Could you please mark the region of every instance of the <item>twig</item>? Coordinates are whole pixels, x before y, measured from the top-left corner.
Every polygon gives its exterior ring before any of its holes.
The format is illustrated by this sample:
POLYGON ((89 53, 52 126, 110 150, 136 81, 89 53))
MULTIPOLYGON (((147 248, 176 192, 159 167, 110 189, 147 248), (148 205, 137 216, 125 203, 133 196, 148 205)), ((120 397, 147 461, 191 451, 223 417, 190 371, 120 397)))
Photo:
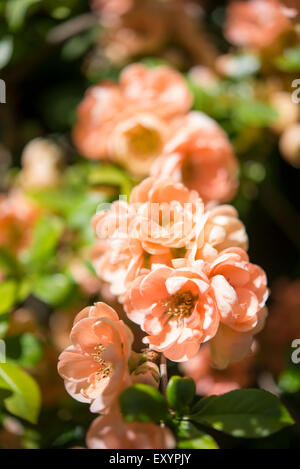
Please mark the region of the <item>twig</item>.
POLYGON ((165 357, 162 352, 161 354, 160 369, 161 379, 161 383, 163 394, 166 395, 166 390, 168 382, 167 367, 167 362, 165 357))
POLYGON ((48 43, 55 44, 62 42, 68 39, 73 36, 78 34, 90 28, 99 24, 99 18, 93 14, 87 13, 68 20, 61 24, 53 28, 48 34, 46 39, 48 43))

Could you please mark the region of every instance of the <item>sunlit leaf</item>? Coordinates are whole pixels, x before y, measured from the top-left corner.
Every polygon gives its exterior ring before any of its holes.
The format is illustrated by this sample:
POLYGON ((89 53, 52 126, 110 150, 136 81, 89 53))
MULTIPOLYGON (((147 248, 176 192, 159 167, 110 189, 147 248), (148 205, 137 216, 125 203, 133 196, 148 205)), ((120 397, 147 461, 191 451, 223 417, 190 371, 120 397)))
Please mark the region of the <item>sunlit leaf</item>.
POLYGON ((125 420, 129 422, 135 421, 150 422, 158 422, 166 418, 168 414, 168 410, 166 402, 162 394, 154 388, 150 386, 142 384, 135 384, 137 385, 127 388, 120 396, 120 406, 125 420))
POLYGON ((230 392, 220 396, 213 396, 202 399, 196 404, 190 417, 190 419, 202 425, 209 426, 229 434, 235 437, 248 438, 257 438, 269 436, 283 428, 294 423, 289 413, 276 396, 266 391, 258 389, 243 389, 230 392))
POLYGON ((0 364, 0 388, 11 391, 11 396, 4 398, 4 404, 7 410, 13 414, 26 420, 32 423, 36 423, 38 418, 41 402, 41 397, 39 388, 34 379, 20 368, 16 365, 8 363, 0 364))
POLYGON ((17 285, 15 281, 11 280, 7 280, 1 283, 0 284, 0 315, 8 312, 13 306, 16 300, 17 292, 17 285))

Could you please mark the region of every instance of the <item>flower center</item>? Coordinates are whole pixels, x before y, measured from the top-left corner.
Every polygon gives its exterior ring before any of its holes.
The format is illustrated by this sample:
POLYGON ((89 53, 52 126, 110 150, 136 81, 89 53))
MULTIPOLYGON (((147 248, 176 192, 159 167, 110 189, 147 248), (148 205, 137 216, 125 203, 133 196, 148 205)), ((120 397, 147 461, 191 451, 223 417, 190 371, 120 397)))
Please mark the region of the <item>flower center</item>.
POLYGON ((134 154, 139 155, 147 155, 151 156, 159 151, 161 147, 161 141, 159 133, 154 129, 148 128, 140 124, 136 124, 136 125, 126 132, 130 149, 134 154))
POLYGON ((182 292, 179 292, 169 297, 163 302, 163 306, 166 307, 165 312, 169 317, 170 320, 173 316, 174 317, 181 319, 188 317, 191 315, 194 309, 198 296, 194 296, 190 291, 186 291, 182 292))
POLYGON ((94 347, 95 352, 91 354, 93 358, 99 365, 99 370, 96 374, 96 379, 99 381, 110 376, 111 376, 113 370, 112 368, 112 364, 102 358, 102 354, 107 349, 100 343, 94 347))

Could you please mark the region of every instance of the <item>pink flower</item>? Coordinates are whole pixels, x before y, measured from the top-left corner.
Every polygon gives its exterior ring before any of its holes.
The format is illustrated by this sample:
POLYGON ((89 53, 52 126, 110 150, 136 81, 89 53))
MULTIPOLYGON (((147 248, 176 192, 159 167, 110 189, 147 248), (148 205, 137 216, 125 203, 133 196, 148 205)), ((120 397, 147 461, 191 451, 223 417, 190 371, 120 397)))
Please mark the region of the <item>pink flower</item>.
POLYGON ((78 120, 74 130, 74 140, 80 151, 87 157, 93 159, 110 158, 122 164, 134 174, 138 176, 144 176, 148 174, 151 164, 161 151, 165 140, 169 131, 169 127, 174 118, 184 114, 191 106, 192 98, 183 79, 179 73, 166 66, 161 66, 150 70, 140 64, 134 64, 125 68, 121 74, 119 85, 111 83, 103 83, 89 89, 78 110, 78 120))
POLYGON ((248 238, 243 223, 239 220, 237 211, 231 205, 221 205, 208 210, 205 214, 205 221, 203 230, 200 231, 197 238, 192 244, 190 249, 186 255, 186 258, 193 260, 197 260, 201 259, 207 261, 212 262, 222 250, 233 247, 238 247, 247 251, 248 245, 248 238))
POLYGON ((120 392, 129 382, 128 360, 130 355, 133 338, 131 331, 118 317, 117 313, 104 303, 95 303, 94 306, 85 308, 76 316, 70 337, 72 344, 59 357, 58 371, 65 381, 66 389, 73 398, 82 402, 91 403, 91 412, 98 412, 106 410, 115 400, 120 392))
POLYGON ((254 377, 253 369, 254 362, 252 354, 236 364, 230 364, 226 370, 219 370, 213 367, 212 366, 210 354, 210 349, 208 345, 203 345, 197 355, 190 360, 181 364, 180 368, 186 376, 190 377, 195 381, 197 394, 204 395, 220 395, 242 387, 248 387, 253 385, 254 377))
POLYGON ((184 361, 194 356, 198 351, 200 344, 212 338, 216 333, 219 323, 219 317, 208 278, 200 271, 184 269, 175 269, 165 266, 160 266, 137 278, 133 284, 125 299, 124 307, 130 319, 140 325, 148 335, 143 342, 149 344, 150 348, 159 352, 163 352, 166 357, 174 361, 184 361))
POLYGON ((16 255, 31 243, 33 227, 38 217, 38 211, 19 191, 14 191, 6 195, 0 196, 0 246, 11 249, 16 255))
POLYGON ((175 183, 172 179, 162 179, 148 178, 133 189, 130 199, 130 203, 135 207, 137 215, 135 225, 135 229, 145 251, 152 254, 167 254, 171 248, 184 248, 196 235, 202 221, 204 210, 203 204, 196 191, 190 191, 183 185, 179 183, 175 183))
POLYGON ((223 250, 210 265, 208 275, 213 289, 221 324, 217 333, 210 343, 213 361, 220 368, 225 368, 231 361, 238 361, 246 355, 250 350, 254 335, 260 331, 263 326, 267 313, 266 307, 264 308, 268 295, 266 275, 262 269, 256 265, 250 263, 247 255, 245 251, 239 248, 231 248, 223 250))
POLYGON ((286 8, 280 4, 278 0, 250 0, 247 2, 233 2, 229 7, 227 13, 227 20, 225 28, 225 34, 228 40, 237 46, 250 47, 261 49, 271 46, 280 36, 291 29, 291 24, 289 17, 294 16, 295 12, 286 8))
POLYGON ((175 181, 182 182, 190 189, 197 190, 205 202, 212 201, 224 202, 232 199, 236 192, 238 184, 237 174, 238 170, 238 164, 231 145, 225 133, 216 122, 204 114, 195 111, 178 120, 173 135, 165 144, 162 155, 154 162, 150 173, 156 177, 170 177, 175 181))
POLYGON ((128 423, 124 422, 119 410, 116 406, 108 415, 102 416, 95 419, 91 425, 87 434, 87 445, 89 449, 169 449, 174 448, 176 444, 174 436, 168 428, 151 423, 142 423, 138 422, 128 423))

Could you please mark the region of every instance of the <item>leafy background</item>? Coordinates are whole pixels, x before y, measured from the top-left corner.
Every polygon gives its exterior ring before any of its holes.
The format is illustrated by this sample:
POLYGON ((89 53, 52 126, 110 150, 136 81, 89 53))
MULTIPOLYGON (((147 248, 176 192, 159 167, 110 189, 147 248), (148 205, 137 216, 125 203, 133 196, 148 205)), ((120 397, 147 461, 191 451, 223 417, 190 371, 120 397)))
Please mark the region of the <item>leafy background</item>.
MULTIPOLYGON (((106 64, 91 68, 88 61, 94 52, 102 28, 95 20, 81 31, 60 38, 60 30, 67 22, 91 13, 88 2, 83 0, 6 0, 0 2, 0 76, 7 84, 7 104, 0 104, 0 141, 9 150, 10 170, 6 172, 7 159, 1 160, 1 189, 5 190, 9 182, 14 180, 20 167, 20 157, 24 145, 36 136, 50 136, 64 148, 66 163, 62 187, 57 191, 32 192, 30 196, 43 208, 43 215, 36 224, 32 243, 23 259, 17 259, 5 250, 0 249, 0 264, 6 275, 6 280, 0 284, 0 334, 6 338, 9 363, 0 367, 0 425, 0 446, 67 448, 82 443, 87 426, 92 418, 85 407, 68 398, 56 370, 57 351, 53 345, 51 325, 59 313, 66 320, 84 305, 94 300, 94 296, 82 292, 69 268, 70 259, 93 243, 89 222, 99 203, 115 199, 119 191, 127 194, 134 183, 123 170, 112 165, 101 166, 87 162, 77 154, 71 143, 70 132, 76 116, 76 108, 88 86, 105 77, 117 78, 121 67, 106 64), (20 307, 32 310, 34 318, 21 327, 13 314, 20 307), (14 433, 7 424, 7 416, 12 414, 19 419, 9 421, 14 433), (36 384, 37 379, 42 397, 36 384)), ((300 196, 299 171, 284 161, 279 152, 277 138, 268 128, 274 118, 274 110, 265 102, 253 99, 249 91, 258 77, 264 79, 258 64, 250 58, 242 58, 244 66, 241 76, 226 80, 212 94, 190 84, 195 96, 195 109, 200 109, 212 116, 226 129, 236 149, 241 165, 241 181, 238 195, 233 202, 246 226, 250 241, 250 258, 265 269, 271 285, 279 277, 300 278, 300 196)), ((294 448, 299 444, 299 424, 262 439, 233 438, 229 422, 225 419, 223 425, 224 434, 216 433, 218 443, 227 448, 277 447, 294 448)), ((282 399, 297 422, 300 414, 300 367, 289 367, 280 378, 282 399)), ((206 3, 205 24, 221 51, 225 52, 230 48, 222 36, 221 26, 226 2, 211 1, 206 3)), ((277 64, 278 75, 284 69, 300 71, 299 56, 295 52, 287 63, 279 56, 277 64)), ((183 423, 176 431, 181 432, 182 448, 193 435, 192 423, 183 423)), ((205 424, 210 417, 201 417, 205 410, 193 410, 197 426, 205 424)), ((159 54, 155 57, 137 58, 152 66, 164 59, 159 54)), ((256 399, 259 416, 264 407, 264 397, 256 399)), ((87 257, 82 260, 93 276, 93 271, 87 257)), ((210 424, 215 430, 219 425, 211 416, 210 424)), ((214 406, 213 398, 207 398, 206 407, 214 406)), ((184 74, 192 64, 187 62, 181 70, 184 74)), ((214 440, 209 440, 207 444, 215 445, 214 440)))

